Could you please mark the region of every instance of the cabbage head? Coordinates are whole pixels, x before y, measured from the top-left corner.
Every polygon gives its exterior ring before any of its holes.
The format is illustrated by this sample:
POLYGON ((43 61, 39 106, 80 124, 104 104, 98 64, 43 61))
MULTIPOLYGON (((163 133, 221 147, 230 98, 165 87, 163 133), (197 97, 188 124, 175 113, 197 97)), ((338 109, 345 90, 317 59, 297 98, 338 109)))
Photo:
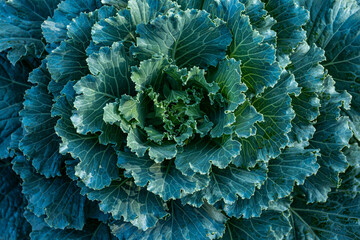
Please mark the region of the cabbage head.
POLYGON ((229 240, 299 239, 342 240, 360 239, 360 0, 0 0, 0 239, 69 240, 186 240, 224 239, 229 240))

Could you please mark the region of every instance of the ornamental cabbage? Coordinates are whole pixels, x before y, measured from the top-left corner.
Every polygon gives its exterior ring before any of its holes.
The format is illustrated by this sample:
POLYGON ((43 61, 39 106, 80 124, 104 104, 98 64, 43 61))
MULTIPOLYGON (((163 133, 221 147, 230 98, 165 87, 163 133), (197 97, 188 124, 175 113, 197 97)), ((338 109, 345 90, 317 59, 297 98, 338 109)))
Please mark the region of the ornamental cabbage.
POLYGON ((326 239, 349 240, 360 239, 360 0, 100 0, 0 0, 0 158, 1 186, 0 239, 104 239, 152 240, 253 239, 326 239))

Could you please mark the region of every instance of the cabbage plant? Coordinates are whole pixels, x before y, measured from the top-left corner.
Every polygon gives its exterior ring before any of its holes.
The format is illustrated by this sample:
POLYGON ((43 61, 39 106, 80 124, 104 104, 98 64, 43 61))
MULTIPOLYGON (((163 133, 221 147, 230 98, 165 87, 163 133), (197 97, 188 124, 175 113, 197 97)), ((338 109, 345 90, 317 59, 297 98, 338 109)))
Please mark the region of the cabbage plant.
POLYGON ((330 239, 345 240, 360 239, 360 147, 360 1, 354 0, 92 0, 0 0, 0 155, 1 186, 0 239, 126 239, 133 240, 272 239, 330 239))

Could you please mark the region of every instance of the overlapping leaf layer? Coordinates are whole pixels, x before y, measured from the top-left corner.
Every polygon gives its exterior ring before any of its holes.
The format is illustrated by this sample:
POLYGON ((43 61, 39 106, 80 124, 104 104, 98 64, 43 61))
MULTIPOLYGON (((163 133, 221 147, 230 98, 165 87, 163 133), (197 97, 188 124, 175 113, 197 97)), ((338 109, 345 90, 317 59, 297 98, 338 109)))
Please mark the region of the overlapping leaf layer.
POLYGON ((355 0, 64 0, 0 0, 0 98, 0 131, 1 229, 6 239, 167 239, 357 239, 360 235, 359 156, 360 148, 360 3, 355 0))

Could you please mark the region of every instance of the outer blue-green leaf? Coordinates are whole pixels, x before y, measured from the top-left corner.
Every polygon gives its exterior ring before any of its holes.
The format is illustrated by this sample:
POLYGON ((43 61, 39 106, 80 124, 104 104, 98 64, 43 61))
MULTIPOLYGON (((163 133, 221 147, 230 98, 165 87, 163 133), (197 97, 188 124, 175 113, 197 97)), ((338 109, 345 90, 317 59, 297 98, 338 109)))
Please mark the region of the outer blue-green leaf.
POLYGON ((33 56, 40 58, 45 48, 45 44, 42 41, 41 23, 49 16, 53 16, 53 12, 60 0, 49 0, 45 2, 41 0, 14 0, 10 1, 0 1, 0 52, 8 50, 7 57, 14 66, 23 56, 33 56))
POLYGON ((80 195, 80 190, 76 185, 76 183, 65 177, 47 178, 36 173, 29 161, 22 156, 17 156, 13 161, 13 168, 16 173, 19 174, 23 182, 22 185, 22 191, 28 201, 28 208, 37 216, 46 215, 45 221, 50 227, 63 229, 66 227, 78 229, 82 229, 85 222, 85 213, 84 211, 85 197, 80 195))
POLYGON ((83 188, 81 193, 87 196, 91 200, 95 200, 100 201, 99 206, 102 211, 106 213, 111 213, 115 220, 119 220, 123 219, 123 220, 131 223, 144 231, 154 226, 158 221, 160 219, 164 217, 168 214, 165 210, 164 206, 165 204, 161 198, 148 191, 144 188, 139 187, 131 179, 125 179, 121 181, 115 181, 109 186, 101 190, 92 190, 85 187, 83 188))
POLYGON ((131 175, 134 179, 136 184, 143 187, 147 186, 147 190, 159 195, 163 200, 178 199, 184 195, 189 194, 204 188, 209 182, 208 176, 199 174, 195 174, 192 176, 183 175, 175 166, 174 161, 165 161, 161 163, 156 163, 152 160, 146 157, 141 158, 129 153, 118 152, 119 159, 118 160, 118 167, 126 169, 126 173, 131 175))
POLYGON ((93 75, 88 75, 77 82, 74 87, 78 95, 75 99, 74 106, 76 110, 71 118, 73 123, 76 128, 78 133, 85 134, 89 132, 93 133, 104 130, 105 124, 103 120, 104 108, 107 103, 112 102, 117 98, 119 98, 124 94, 131 94, 133 91, 132 83, 130 79, 129 64, 123 45, 120 43, 114 43, 111 48, 107 47, 104 47, 100 49, 99 53, 95 53, 89 56, 87 60, 91 74, 93 75))
POLYGON ((112 179, 119 179, 119 174, 116 165, 117 157, 114 149, 110 145, 104 146, 99 143, 98 136, 94 135, 82 135, 77 133, 70 119, 72 114, 74 97, 75 93, 73 89, 73 83, 69 82, 64 88, 63 93, 65 96, 60 97, 54 105, 52 112, 53 116, 58 116, 62 117, 59 119, 55 128, 57 134, 61 137, 62 141, 60 148, 60 152, 64 154, 69 153, 75 158, 79 158, 80 162, 75 169, 75 174, 84 182, 86 186, 95 189, 100 189, 110 185, 112 179))
MULTIPOLYGON (((360 101, 360 41, 360 4, 354 0, 343 1, 339 0, 315 0, 313 1, 302 1, 302 3, 310 12, 311 18, 306 27, 308 34, 308 42, 315 43, 325 51, 326 60, 323 65, 336 82, 335 86, 337 90, 347 90, 352 96, 352 110, 347 113, 350 117, 352 127, 358 129, 359 125, 360 107, 359 103, 360 101)), ((358 130, 353 131, 358 135, 358 130)))
POLYGON ((97 222, 90 222, 86 224, 82 230, 68 229, 55 229, 48 226, 45 222, 43 217, 38 217, 32 213, 26 210, 25 215, 26 219, 28 220, 32 227, 32 231, 30 234, 31 239, 44 240, 52 239, 55 240, 92 240, 96 239, 107 240, 115 240, 116 238, 110 233, 110 229, 106 224, 97 222))
POLYGON ((299 238, 302 239, 323 239, 346 240, 350 240, 357 239, 360 233, 360 200, 359 196, 352 199, 346 196, 341 192, 334 191, 329 194, 328 200, 324 203, 307 204, 305 199, 299 197, 295 198, 291 206, 290 210, 292 221, 292 230, 289 239, 299 238))
POLYGON ((226 231, 222 239, 227 240, 261 240, 266 239, 273 240, 282 239, 288 234, 291 229, 291 227, 288 214, 283 213, 278 211, 265 211, 260 217, 256 217, 249 219, 230 219, 226 224, 226 231))
POLYGON ((266 180, 259 190, 256 190, 254 195, 249 199, 238 199, 234 204, 225 206, 224 211, 230 216, 239 217, 243 216, 247 218, 260 215, 262 209, 266 209, 269 205, 269 201, 275 201, 291 194, 296 183, 298 185, 303 185, 306 178, 316 173, 320 166, 316 163, 318 151, 313 149, 306 149, 302 146, 293 146, 295 147, 286 148, 281 155, 274 159, 271 159, 268 164, 268 171, 266 180))
POLYGON ((219 61, 225 57, 225 52, 227 47, 231 41, 231 35, 229 29, 222 23, 216 24, 209 19, 207 11, 187 10, 159 17, 147 25, 141 24, 137 26, 137 32, 140 36, 137 40, 137 45, 132 50, 135 55, 141 59, 147 59, 156 54, 163 54, 173 60, 180 68, 184 67, 199 66, 199 67, 216 66, 219 61))
POLYGON ((137 25, 142 23, 145 24, 156 18, 157 16, 165 14, 169 9, 173 8, 177 8, 177 5, 172 2, 168 0, 129 0, 127 7, 129 8, 118 12, 116 16, 107 18, 100 21, 95 24, 92 30, 92 35, 93 39, 96 44, 106 45, 110 46, 114 42, 120 41, 124 41, 124 45, 128 47, 130 46, 130 44, 136 41, 136 29, 137 25))
POLYGON ((277 36, 276 41, 276 48, 279 54, 288 54, 292 52, 297 46, 301 42, 306 39, 306 32, 301 28, 309 20, 309 14, 304 8, 299 6, 294 0, 267 0, 265 6, 265 8, 268 12, 276 21, 276 22, 272 28, 276 32, 277 36))
POLYGON ((10 146, 11 140, 11 136, 14 132, 17 136, 22 135, 21 123, 19 119, 19 112, 22 108, 23 96, 26 89, 31 87, 31 85, 27 83, 27 79, 30 71, 31 71, 31 65, 26 62, 19 62, 13 67, 6 58, 5 54, 0 54, 0 158, 6 158, 10 156, 8 149, 10 146))
POLYGON ((299 142, 308 141, 313 135, 315 131, 314 121, 320 113, 319 109, 320 105, 319 95, 323 87, 324 69, 319 63, 324 60, 324 52, 314 44, 310 46, 305 43, 301 43, 296 49, 294 53, 290 55, 291 64, 287 68, 287 70, 294 74, 296 81, 301 88, 301 95, 292 97, 292 105, 296 115, 292 122, 292 129, 289 134, 290 140, 299 142))
POLYGON ((0 200, 0 225, 1 237, 5 239, 13 240, 20 239, 27 239, 28 235, 31 230, 31 227, 23 216, 26 204, 25 198, 21 192, 20 182, 18 177, 11 168, 11 159, 0 160, 0 193, 1 191, 0 200))
POLYGON ((190 239, 194 240, 213 239, 222 236, 225 229, 225 225, 226 217, 212 206, 207 204, 199 208, 194 208, 187 205, 183 206, 179 201, 171 201, 169 205, 170 216, 165 219, 159 221, 155 227, 143 232, 140 230, 136 230, 127 224, 111 225, 112 233, 120 239, 135 240, 144 240, 148 239, 161 240, 181 240, 190 239))
POLYGON ((89 71, 86 60, 87 58, 86 50, 90 44, 91 38, 91 29, 95 22, 99 20, 113 15, 115 13, 110 9, 104 7, 92 13, 86 14, 82 13, 69 25, 67 34, 68 34, 69 39, 62 41, 60 45, 47 56, 49 72, 54 80, 64 86, 65 86, 68 81, 77 80, 89 73, 89 71))
POLYGON ((352 136, 352 132, 349 127, 348 118, 340 116, 340 108, 343 107, 347 109, 349 108, 350 98, 349 94, 345 92, 339 93, 335 91, 334 82, 329 75, 325 80, 324 92, 320 96, 321 109, 320 107, 320 115, 315 126, 316 131, 313 137, 310 141, 310 146, 313 148, 319 148, 321 156, 318 160, 320 167, 318 174, 315 175, 308 178, 303 187, 304 191, 307 193, 309 202, 322 202, 326 201, 327 195, 330 191, 332 187, 336 187, 340 184, 338 176, 340 172, 344 172, 348 166, 348 163, 345 156, 341 151, 344 147, 348 145, 349 140, 352 136))
POLYGON ((214 167, 209 175, 210 179, 209 185, 203 189, 192 194, 182 197, 182 202, 198 207, 199 207, 203 204, 205 199, 209 204, 213 205, 220 200, 223 200, 227 204, 231 204, 235 202, 239 197, 243 199, 245 198, 247 199, 251 197, 254 193, 256 187, 260 187, 266 179, 266 169, 264 166, 260 166, 253 168, 249 170, 238 168, 232 165, 231 165, 224 169, 216 168, 214 167))
POLYGON ((82 13, 91 12, 98 8, 102 7, 101 6, 100 0, 65 0, 60 3, 57 8, 54 12, 53 16, 50 17, 42 23, 41 27, 45 38, 48 43, 54 43, 62 41, 67 38, 67 26, 71 23, 72 19, 78 17, 82 13))
POLYGON ((23 152, 25 156, 32 160, 32 164, 39 173, 49 177, 60 176, 61 174, 60 170, 64 161, 64 156, 59 153, 60 138, 56 134, 54 129, 57 119, 51 116, 51 110, 53 102, 53 96, 48 91, 48 85, 51 79, 49 73, 46 68, 46 62, 43 62, 43 64, 32 72, 29 77, 29 81, 37 85, 26 91, 24 105, 24 110, 21 111, 22 123, 25 130, 24 135, 20 143, 20 148, 23 152))

